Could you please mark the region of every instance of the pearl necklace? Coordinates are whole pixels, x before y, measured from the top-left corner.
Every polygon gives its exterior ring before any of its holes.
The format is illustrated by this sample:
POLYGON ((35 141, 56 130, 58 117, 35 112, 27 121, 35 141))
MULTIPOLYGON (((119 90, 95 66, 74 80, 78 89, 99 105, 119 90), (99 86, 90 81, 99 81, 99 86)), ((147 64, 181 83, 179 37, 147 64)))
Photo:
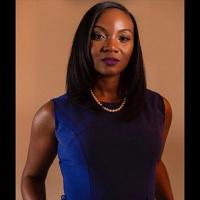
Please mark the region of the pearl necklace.
POLYGON ((120 106, 119 107, 115 109, 111 109, 104 106, 103 105, 97 98, 94 94, 92 90, 90 90, 90 92, 96 102, 105 110, 109 112, 117 112, 121 110, 124 106, 126 102, 126 97, 124 97, 122 102, 120 106))

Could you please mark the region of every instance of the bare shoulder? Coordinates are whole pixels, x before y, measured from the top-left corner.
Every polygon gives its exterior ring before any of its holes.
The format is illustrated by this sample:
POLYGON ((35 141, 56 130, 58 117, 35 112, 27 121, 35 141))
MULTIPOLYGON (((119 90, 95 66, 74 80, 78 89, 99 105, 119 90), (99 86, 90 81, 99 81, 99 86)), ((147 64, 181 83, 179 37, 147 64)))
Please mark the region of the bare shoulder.
POLYGON ((164 97, 163 98, 163 99, 165 107, 165 114, 172 115, 172 109, 169 101, 164 97))
POLYGON ((45 178, 49 167, 53 161, 55 157, 57 150, 57 141, 55 135, 55 131, 53 105, 51 101, 49 101, 40 107, 35 114, 35 115, 32 121, 30 142, 28 154, 26 164, 23 172, 24 176, 29 176, 39 178, 45 178))
POLYGON ((48 133, 53 134, 55 127, 54 113, 53 104, 51 101, 49 101, 43 105, 39 108, 35 114, 35 115, 32 122, 32 132, 36 132, 42 134, 48 133))
POLYGON ((163 98, 165 109, 165 120, 166 118, 165 122, 166 120, 171 121, 172 119, 172 109, 169 101, 164 97, 163 98))

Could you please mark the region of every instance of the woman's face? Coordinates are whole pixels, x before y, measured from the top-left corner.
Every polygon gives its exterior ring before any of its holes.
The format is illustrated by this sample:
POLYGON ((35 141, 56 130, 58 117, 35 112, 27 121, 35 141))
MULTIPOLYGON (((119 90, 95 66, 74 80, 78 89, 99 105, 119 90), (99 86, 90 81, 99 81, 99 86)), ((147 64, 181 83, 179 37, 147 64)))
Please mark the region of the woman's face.
POLYGON ((94 65, 95 70, 104 76, 119 76, 120 74, 127 66, 132 53, 134 44, 133 31, 133 24, 131 18, 127 14, 122 11, 118 9, 112 8, 113 9, 108 9, 104 11, 95 24, 92 36, 91 45, 91 53, 94 65))

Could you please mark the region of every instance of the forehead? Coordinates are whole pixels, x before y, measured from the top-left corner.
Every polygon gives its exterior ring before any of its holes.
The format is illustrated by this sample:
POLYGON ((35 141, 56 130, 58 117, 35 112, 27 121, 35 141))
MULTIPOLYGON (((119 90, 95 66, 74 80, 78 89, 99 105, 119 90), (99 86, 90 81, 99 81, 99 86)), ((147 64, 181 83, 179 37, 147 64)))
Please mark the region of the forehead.
POLYGON ((95 25, 110 26, 117 26, 131 29, 132 31, 133 29, 133 23, 131 18, 128 14, 121 10, 114 8, 108 8, 110 9, 106 9, 100 16, 96 22, 95 25))

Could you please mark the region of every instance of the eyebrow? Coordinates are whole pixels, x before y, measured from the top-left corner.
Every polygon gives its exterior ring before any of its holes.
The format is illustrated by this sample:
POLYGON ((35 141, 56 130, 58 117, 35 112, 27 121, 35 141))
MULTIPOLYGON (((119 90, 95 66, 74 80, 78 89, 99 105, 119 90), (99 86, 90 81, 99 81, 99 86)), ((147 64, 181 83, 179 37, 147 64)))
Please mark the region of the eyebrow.
MULTIPOLYGON (((94 28, 99 28, 106 32, 107 33, 108 33, 106 29, 104 27, 97 25, 95 25, 94 28)), ((120 29, 119 32, 129 31, 130 32, 133 34, 133 31, 130 29, 120 29)))

